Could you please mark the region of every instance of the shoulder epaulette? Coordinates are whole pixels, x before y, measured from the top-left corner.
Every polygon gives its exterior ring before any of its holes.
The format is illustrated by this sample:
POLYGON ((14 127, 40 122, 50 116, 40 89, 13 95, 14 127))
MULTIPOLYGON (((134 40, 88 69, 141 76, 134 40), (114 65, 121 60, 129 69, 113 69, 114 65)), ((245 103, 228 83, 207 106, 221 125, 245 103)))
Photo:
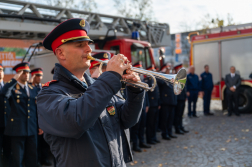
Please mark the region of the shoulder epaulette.
POLYGON ((52 83, 55 83, 59 81, 57 80, 54 80, 50 81, 44 84, 42 87, 50 87, 48 86, 52 83))
POLYGON ((29 84, 28 85, 30 89, 32 89, 34 88, 29 84))

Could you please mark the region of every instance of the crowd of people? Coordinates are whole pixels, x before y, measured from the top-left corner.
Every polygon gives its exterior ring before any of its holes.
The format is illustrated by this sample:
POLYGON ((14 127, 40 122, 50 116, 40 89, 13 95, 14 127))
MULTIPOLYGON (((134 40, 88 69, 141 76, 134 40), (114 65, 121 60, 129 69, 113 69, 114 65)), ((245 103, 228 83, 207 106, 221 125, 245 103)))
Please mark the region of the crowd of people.
MULTIPOLYGON (((188 99, 188 118, 197 118, 196 109, 196 104, 199 92, 203 95, 205 116, 211 116, 210 107, 211 94, 213 87, 213 80, 207 64, 205 68, 205 72, 201 74, 201 80, 194 72, 194 67, 189 68, 185 87, 179 95, 174 95, 173 86, 157 78, 157 85, 153 91, 146 92, 142 89, 123 84, 120 80, 125 79, 136 82, 142 81, 152 86, 153 80, 146 76, 140 76, 129 70, 131 65, 123 63, 128 59, 123 55, 119 54, 112 57, 108 64, 99 69, 100 63, 94 60, 89 63, 87 57, 92 51, 89 45, 92 40, 88 37, 89 25, 84 19, 71 19, 62 23, 51 32, 45 39, 43 43, 44 47, 54 52, 59 62, 54 68, 54 80, 42 85, 43 72, 41 68, 30 70, 29 63, 24 62, 16 65, 13 69, 17 72, 14 77, 6 83, 3 82, 4 74, 4 67, 0 64, 0 141, 0 150, 3 155, 0 162, 6 166, 17 167, 32 167, 44 165, 48 166, 52 165, 48 158, 51 152, 54 157, 54 166, 126 166, 125 163, 132 161, 132 156, 130 142, 132 142, 132 149, 137 152, 141 152, 143 148, 148 148, 161 142, 157 137, 157 132, 161 132, 162 140, 172 140, 178 137, 174 134, 183 135, 190 132, 183 127, 183 118, 186 99, 188 99), (84 72, 89 68, 90 76, 84 72), (28 80, 31 73, 31 81, 28 80), (64 39, 62 38, 69 38, 69 41, 64 39)), ((226 75, 226 84, 229 96, 229 117, 233 111, 238 115, 237 89, 241 83, 239 75, 235 73, 235 67, 230 67, 231 74, 226 75), (233 101, 235 106, 233 110, 233 101)), ((182 68, 182 64, 172 67, 166 64, 160 68, 160 73, 169 74, 177 73, 182 68)), ((92 56, 96 59, 107 60, 112 56, 107 52, 101 52, 92 56)), ((140 61, 132 66, 142 68, 140 61)), ((155 71, 154 65, 146 69, 155 71)))

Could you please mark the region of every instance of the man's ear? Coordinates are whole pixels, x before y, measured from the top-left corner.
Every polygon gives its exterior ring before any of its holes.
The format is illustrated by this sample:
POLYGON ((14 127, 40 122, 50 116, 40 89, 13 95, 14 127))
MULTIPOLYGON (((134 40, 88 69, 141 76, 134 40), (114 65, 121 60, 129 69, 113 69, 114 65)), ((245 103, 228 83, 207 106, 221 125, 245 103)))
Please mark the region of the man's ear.
POLYGON ((58 59, 63 60, 67 59, 66 58, 62 48, 60 47, 59 47, 55 49, 55 55, 56 55, 58 59))

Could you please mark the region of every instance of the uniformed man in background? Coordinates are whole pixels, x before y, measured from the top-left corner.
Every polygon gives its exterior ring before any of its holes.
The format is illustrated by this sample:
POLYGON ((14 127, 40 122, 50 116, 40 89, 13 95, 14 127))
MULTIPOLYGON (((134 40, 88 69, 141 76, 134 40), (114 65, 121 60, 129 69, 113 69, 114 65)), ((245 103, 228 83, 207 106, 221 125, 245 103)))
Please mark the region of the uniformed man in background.
MULTIPOLYGON (((149 144, 153 144, 160 143, 156 136, 158 123, 159 115, 159 88, 157 84, 153 92, 149 91, 148 90, 149 104, 149 109, 147 113, 146 126, 146 133, 147 143, 149 144)), ((152 87, 153 83, 153 81, 151 77, 147 77, 145 80, 146 83, 148 83, 149 87, 152 87)), ((147 70, 154 71, 155 71, 155 69, 153 65, 149 67, 147 67, 147 70)))
MULTIPOLYGON (((51 166, 52 164, 49 160, 49 154, 50 150, 49 146, 45 141, 43 137, 43 135, 38 135, 37 139, 38 161, 38 167, 43 165, 47 166, 51 166)), ((42 91, 42 88, 43 84, 41 82, 43 78, 43 69, 41 68, 36 68, 32 70, 31 71, 31 78, 30 82, 32 86, 37 88, 38 94, 41 89, 42 91)))
MULTIPOLYGON (((0 165, 3 166, 2 152, 3 146, 4 137, 5 121, 4 106, 4 97, 2 96, 0 96, 0 156, 1 154, 0 159, 0 165)), ((1 63, 0 66, 0 92, 3 87, 4 85, 3 79, 4 77, 4 69, 1 63)))
MULTIPOLYGON (((8 166, 9 162, 10 164, 11 150, 11 141, 10 137, 4 134, 4 130, 6 125, 6 120, 9 113, 10 107, 8 102, 5 96, 1 94, 0 95, 0 152, 3 157, 1 155, 0 161, 0 165, 4 166, 8 166)), ((4 78, 4 68, 1 63, 0 66, 0 93, 5 84, 3 80, 4 78)))
MULTIPOLYGON (((13 167, 22 167, 24 162, 26 167, 35 167, 37 164, 37 135, 39 132, 40 136, 43 132, 40 129, 38 133, 37 123, 36 100, 37 92, 36 88, 33 87, 27 83, 29 79, 29 73, 30 71, 28 63, 21 63, 16 65, 13 69, 17 74, 2 88, 1 95, 4 95, 7 99, 10 106, 10 112, 7 119, 5 131, 5 135, 10 136, 11 140, 11 148, 12 152, 11 165, 13 167)), ((5 100, 4 103, 8 103, 5 100)))
MULTIPOLYGON (((100 66, 100 62, 93 60, 91 60, 89 70, 90 74, 92 78, 97 79, 101 74, 99 70, 100 66)), ((111 58, 111 54, 108 52, 100 52, 95 54, 91 57, 105 61, 109 60, 111 58)), ((102 72, 102 73, 106 71, 107 64, 105 63, 104 63, 101 68, 102 72)))
POLYGON ((92 50, 88 44, 93 41, 88 37, 89 27, 89 23, 82 19, 73 18, 65 21, 60 24, 44 39, 43 44, 45 48, 54 52, 59 62, 55 67, 53 81, 46 83, 38 97, 38 108, 39 126, 43 129, 45 140, 49 143, 52 153, 56 157, 57 165, 61 167, 76 166, 83 166, 87 167, 100 166, 108 166, 119 167, 126 166, 125 162, 132 161, 132 157, 129 142, 128 129, 137 123, 141 114, 142 106, 145 92, 139 88, 127 86, 127 99, 125 101, 114 96, 121 88, 121 78, 136 82, 141 80, 137 74, 127 69, 131 68, 131 64, 124 64, 128 60, 124 55, 120 54, 113 56, 109 61, 105 72, 98 77, 95 81, 84 72, 90 67, 90 61, 87 57, 91 54, 92 50), (126 74, 122 74, 126 69, 126 74), (125 147, 126 143, 128 147, 125 147))
POLYGON ((210 112, 210 108, 211 96, 214 85, 213 84, 213 79, 212 75, 209 71, 209 67, 210 66, 206 65, 204 66, 205 72, 204 72, 200 75, 201 79, 201 90, 204 92, 203 97, 204 115, 207 116, 211 116, 215 114, 211 113, 210 112))
MULTIPOLYGON (((177 95, 177 104, 175 108, 175 115, 174 119, 175 129, 175 133, 178 134, 186 133, 190 132, 186 130, 185 129, 183 125, 183 118, 185 106, 186 96, 186 89, 185 87, 179 95, 177 95)), ((174 67, 175 73, 179 73, 177 72, 183 67, 182 63, 180 64, 179 64, 175 66, 174 67)))
MULTIPOLYGON (((162 134, 162 138, 166 140, 170 140, 172 138, 177 138, 177 136, 173 135, 172 129, 174 121, 174 116, 175 108, 177 104, 177 95, 175 95, 173 89, 173 85, 171 84, 167 84, 166 82, 159 80, 158 84, 159 86, 160 92, 161 106, 161 110, 160 117, 162 134)), ((162 67, 161 66, 161 70, 166 67, 165 74, 170 74, 170 70, 166 65, 162 67)))
POLYGON ((197 118, 198 116, 196 114, 196 105, 198 97, 198 95, 201 89, 198 75, 195 74, 195 69, 192 65, 190 68, 189 66, 189 74, 187 75, 187 79, 186 86, 187 90, 188 106, 188 116, 189 118, 193 117, 197 118), (193 110, 191 105, 193 102, 193 110))
MULTIPOLYGON (((144 137, 145 139, 145 135, 146 119, 146 113, 148 113, 149 107, 149 100, 148 95, 146 92, 145 99, 143 105, 141 116, 139 122, 131 128, 130 129, 130 133, 131 141, 133 144, 133 151, 140 152, 142 152, 141 148, 151 148, 151 146, 147 144, 146 143, 144 137)), ((136 63, 132 66, 138 68, 142 68, 142 64, 140 60, 139 62, 136 63)), ((142 80, 143 82, 143 77, 142 80)))

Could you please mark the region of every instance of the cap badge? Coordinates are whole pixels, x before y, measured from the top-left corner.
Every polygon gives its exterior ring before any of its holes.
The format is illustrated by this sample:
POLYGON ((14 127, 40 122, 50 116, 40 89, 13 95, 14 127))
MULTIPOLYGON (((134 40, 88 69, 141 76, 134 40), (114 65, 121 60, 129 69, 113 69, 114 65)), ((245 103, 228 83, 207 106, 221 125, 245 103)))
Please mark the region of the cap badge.
POLYGON ((79 24, 81 27, 85 27, 85 20, 82 19, 79 24))
POLYGON ((108 54, 106 53, 104 53, 103 57, 106 58, 108 58, 108 54))
POLYGON ((25 63, 25 67, 28 67, 27 63, 26 65, 25 63))

